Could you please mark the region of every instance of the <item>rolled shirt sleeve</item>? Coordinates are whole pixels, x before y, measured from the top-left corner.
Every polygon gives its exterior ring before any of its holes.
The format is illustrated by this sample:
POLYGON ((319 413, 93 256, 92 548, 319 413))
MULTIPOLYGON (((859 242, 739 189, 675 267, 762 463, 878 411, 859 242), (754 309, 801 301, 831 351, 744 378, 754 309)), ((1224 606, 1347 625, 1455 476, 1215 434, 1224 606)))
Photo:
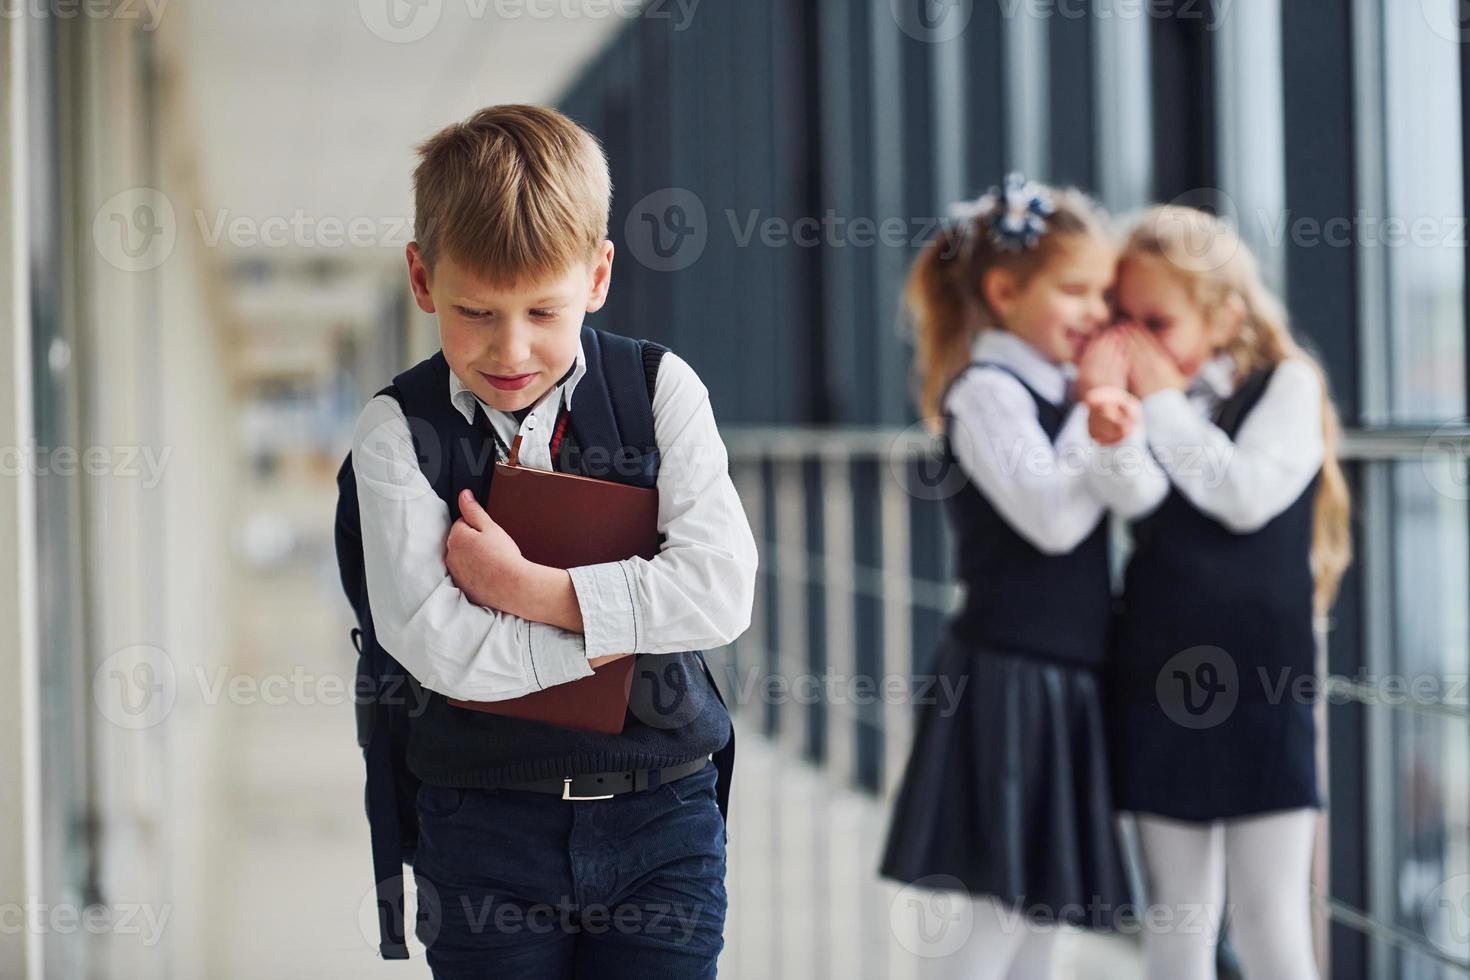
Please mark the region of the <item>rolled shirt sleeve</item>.
POLYGON ((584 639, 587 658, 622 652, 653 654, 709 649, 731 642, 750 625, 759 555, 748 521, 729 474, 727 451, 720 437, 706 387, 688 363, 671 352, 662 355, 653 400, 655 439, 660 450, 658 524, 664 540, 658 555, 576 567, 569 570, 584 623, 584 639))
POLYGON ((593 674, 581 635, 473 603, 454 583, 445 564, 446 541, 451 522, 448 509, 420 471, 403 409, 393 397, 382 394, 369 402, 355 425, 352 456, 358 494, 367 589, 377 640, 425 687, 451 697, 484 701, 509 699, 593 674))

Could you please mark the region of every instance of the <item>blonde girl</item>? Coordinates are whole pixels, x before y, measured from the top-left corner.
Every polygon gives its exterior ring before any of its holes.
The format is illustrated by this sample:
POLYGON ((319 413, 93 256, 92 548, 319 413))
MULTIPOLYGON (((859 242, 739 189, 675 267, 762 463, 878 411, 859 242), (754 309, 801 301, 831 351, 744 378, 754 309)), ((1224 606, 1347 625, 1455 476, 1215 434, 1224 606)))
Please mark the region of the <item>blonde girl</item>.
MULTIPOLYGON (((1349 559, 1348 497, 1335 454, 1338 425, 1320 366, 1292 339, 1284 307, 1265 287, 1247 246, 1224 222, 1199 210, 1163 205, 1146 213, 1123 245, 1116 288, 1116 318, 1129 363, 1128 382, 1140 421, 1135 433, 1149 448, 1134 471, 1152 510, 1135 525, 1114 654, 1111 712, 1118 807, 1136 814, 1151 903, 1175 910, 1167 925, 1144 931, 1151 979, 1186 980, 1215 977, 1215 944, 1227 892, 1233 933, 1248 979, 1309 980, 1317 976, 1312 953, 1308 885, 1319 792, 1315 761, 1313 616, 1327 611, 1349 559)), ((1099 390, 1095 402, 1115 401, 1099 390)))

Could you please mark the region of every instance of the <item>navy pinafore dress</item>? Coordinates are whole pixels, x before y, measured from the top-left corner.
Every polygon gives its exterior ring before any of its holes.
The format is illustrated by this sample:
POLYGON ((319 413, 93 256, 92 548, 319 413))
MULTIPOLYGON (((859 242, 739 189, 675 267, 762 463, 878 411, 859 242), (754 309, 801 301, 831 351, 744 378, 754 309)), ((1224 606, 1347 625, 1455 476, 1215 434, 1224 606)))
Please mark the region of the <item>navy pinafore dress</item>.
MULTIPOLYGON (((953 705, 941 698, 919 705, 914 742, 894 805, 880 867, 881 876, 921 887, 992 896, 1037 922, 1064 922, 1086 928, 1117 929, 1130 900, 1117 837, 1106 744, 1104 665, 1111 612, 1106 519, 1071 553, 1047 556, 1012 529, 969 479, 946 502, 946 515, 956 535, 957 573, 967 589, 963 607, 950 619, 928 671, 963 689, 953 705)), ((998 363, 1031 393, 1043 430, 1054 441, 1066 413, 998 363)), ((946 414, 944 465, 959 466, 952 449, 953 418, 946 414)))
MULTIPOLYGON (((1315 754, 1315 639, 1312 625, 1314 581, 1309 561, 1318 473, 1293 503, 1257 531, 1237 535, 1195 507, 1174 487, 1157 511, 1134 524, 1135 549, 1128 564, 1117 626, 1110 692, 1118 808, 1185 821, 1212 821, 1292 808, 1321 806, 1315 754)), ((1272 371, 1253 372, 1216 410, 1214 422, 1231 438, 1262 395, 1272 371)))

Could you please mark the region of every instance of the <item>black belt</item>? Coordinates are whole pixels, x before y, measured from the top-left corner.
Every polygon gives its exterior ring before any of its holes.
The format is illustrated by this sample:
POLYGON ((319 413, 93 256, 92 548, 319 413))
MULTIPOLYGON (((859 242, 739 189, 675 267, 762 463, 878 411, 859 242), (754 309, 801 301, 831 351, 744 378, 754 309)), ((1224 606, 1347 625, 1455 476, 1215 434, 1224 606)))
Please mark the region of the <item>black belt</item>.
POLYGON ((669 767, 588 773, 566 777, 552 777, 498 787, 507 790, 555 793, 567 800, 585 800, 606 799, 618 794, 654 789, 661 785, 698 772, 710 764, 711 758, 707 755, 669 767))

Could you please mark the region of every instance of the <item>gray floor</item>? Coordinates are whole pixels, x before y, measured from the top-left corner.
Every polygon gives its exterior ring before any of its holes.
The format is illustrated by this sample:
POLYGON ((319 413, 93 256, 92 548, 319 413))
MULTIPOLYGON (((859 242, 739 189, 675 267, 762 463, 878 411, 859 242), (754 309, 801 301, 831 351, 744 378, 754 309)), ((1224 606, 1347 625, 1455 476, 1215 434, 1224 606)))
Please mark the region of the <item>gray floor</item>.
MULTIPOLYGON (((234 669, 256 676, 306 674, 323 696, 231 707, 227 713, 224 766, 241 774, 220 802, 209 875, 216 885, 209 976, 223 980, 405 977, 430 975, 415 940, 411 964, 383 962, 376 957, 367 830, 362 809, 362 760, 354 739, 351 706, 316 682, 334 673, 350 684, 353 662, 328 539, 318 534, 301 537, 292 561, 268 568, 241 567, 240 645, 234 653, 234 669)), ((747 730, 740 739, 727 883, 731 901, 720 975, 739 978, 918 978, 944 975, 945 958, 913 954, 935 949, 914 943, 897 891, 873 874, 885 816, 871 797, 833 789, 824 774, 791 760, 778 748, 747 730)), ((1069 934, 1059 977, 1122 980, 1139 975, 1134 947, 1124 941, 1069 934)), ((276 514, 296 528, 327 528, 334 495, 316 480, 288 481, 288 489, 252 495, 254 512, 276 514)))

